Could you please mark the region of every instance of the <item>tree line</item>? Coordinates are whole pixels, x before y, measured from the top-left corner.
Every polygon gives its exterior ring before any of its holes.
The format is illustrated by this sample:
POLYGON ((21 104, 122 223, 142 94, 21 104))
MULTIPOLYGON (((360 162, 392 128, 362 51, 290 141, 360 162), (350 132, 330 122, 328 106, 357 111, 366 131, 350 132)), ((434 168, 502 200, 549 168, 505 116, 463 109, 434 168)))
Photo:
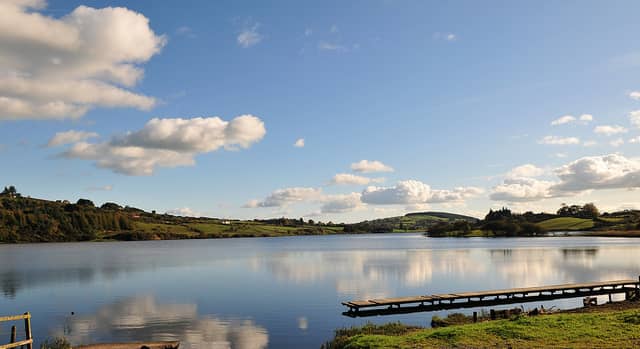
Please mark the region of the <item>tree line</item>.
POLYGON ((49 201, 22 197, 14 187, 6 187, 4 191, 0 193, 0 242, 34 242, 57 241, 83 241, 95 239, 100 231, 120 231, 133 229, 133 223, 128 212, 115 203, 107 203, 98 208, 88 199, 79 199, 75 204, 64 201, 49 201))

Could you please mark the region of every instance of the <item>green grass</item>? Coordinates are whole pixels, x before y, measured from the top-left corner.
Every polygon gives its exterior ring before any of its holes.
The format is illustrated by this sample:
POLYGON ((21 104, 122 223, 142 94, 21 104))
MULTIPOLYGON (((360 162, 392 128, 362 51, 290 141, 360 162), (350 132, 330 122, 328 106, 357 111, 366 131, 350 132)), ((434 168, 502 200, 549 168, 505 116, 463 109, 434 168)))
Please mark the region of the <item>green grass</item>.
POLYGON ((531 317, 523 316, 508 320, 500 320, 464 325, 432 329, 417 329, 408 327, 402 331, 396 324, 393 328, 395 333, 377 333, 374 325, 367 325, 360 331, 356 328, 336 331, 336 338, 324 347, 329 348, 498 348, 545 348, 549 347, 560 348, 632 348, 640 346, 640 309, 593 313, 560 314, 531 317))
POLYGON ((600 220, 611 223, 620 223, 625 221, 625 218, 623 217, 599 217, 600 220))
POLYGON ((583 230, 593 228, 594 224, 593 220, 589 219, 578 218, 568 217, 560 217, 543 221, 538 224, 543 228, 549 231, 579 230, 583 230))

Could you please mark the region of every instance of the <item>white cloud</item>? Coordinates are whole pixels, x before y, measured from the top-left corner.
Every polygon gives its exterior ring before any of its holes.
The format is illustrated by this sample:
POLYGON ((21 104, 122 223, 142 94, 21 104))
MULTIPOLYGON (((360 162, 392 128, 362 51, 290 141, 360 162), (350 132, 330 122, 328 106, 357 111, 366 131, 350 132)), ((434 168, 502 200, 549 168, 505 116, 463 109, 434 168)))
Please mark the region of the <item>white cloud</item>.
POLYGON ((361 176, 345 173, 339 173, 334 176, 331 181, 332 184, 343 185, 367 185, 371 183, 379 183, 384 181, 384 178, 372 178, 361 176))
POLYGON ((589 141, 584 141, 583 144, 584 147, 591 147, 597 145, 597 142, 593 140, 587 140, 589 141))
POLYGON ((594 132, 597 134, 608 136, 614 135, 622 133, 626 133, 628 130, 625 128, 621 126, 617 125, 601 125, 594 128, 594 132))
POLYGON ((609 142, 610 145, 614 147, 618 147, 624 144, 624 140, 622 138, 618 138, 609 142))
POLYGON ((325 41, 320 41, 317 46, 319 50, 326 51, 345 51, 347 50, 345 46, 338 44, 325 41))
POLYGON ((636 110, 629 113, 629 116, 630 122, 634 127, 639 128, 640 128, 640 110, 636 110))
POLYGON ((639 136, 632 138, 627 141, 630 143, 631 143, 635 144, 640 143, 640 136, 639 136))
POLYGON ((507 173, 507 177, 511 178, 528 177, 537 177, 543 175, 545 172, 545 170, 536 166, 532 164, 525 164, 514 168, 507 173))
POLYGON ((455 41, 459 38, 458 37, 456 34, 448 32, 437 32, 433 34, 433 38, 436 40, 438 40, 451 41, 449 42, 455 41))
POLYGON ((452 190, 432 190, 430 186, 422 182, 415 180, 399 181, 395 186, 389 187, 380 187, 370 186, 363 191, 361 199, 364 203, 376 205, 387 205, 400 204, 405 205, 425 203, 439 203, 463 201, 464 199, 472 197, 482 193, 482 189, 471 187, 459 187, 452 190))
POLYGON ((569 195, 592 189, 636 188, 640 187, 640 160, 627 158, 619 154, 608 154, 610 155, 584 157, 574 161, 555 170, 556 174, 560 180, 559 184, 554 185, 552 189, 557 196, 563 194, 569 195))
POLYGON ((557 153, 553 154, 553 157, 560 158, 565 158, 569 155, 567 153, 561 152, 559 153, 557 153))
POLYGON ((627 158, 619 154, 608 154, 610 155, 584 157, 562 166, 554 170, 557 179, 553 181, 547 181, 524 177, 518 178, 505 178, 502 184, 494 187, 490 196, 492 200, 513 202, 526 201, 535 201, 547 198, 575 196, 586 191, 601 189, 619 189, 640 188, 640 160, 627 158))
POLYGON ((257 44, 262 41, 263 37, 258 31, 260 24, 256 23, 250 26, 248 25, 237 35, 237 41, 238 45, 244 48, 248 48, 257 44))
POLYGON ((557 119, 553 120, 551 123, 552 126, 556 126, 560 125, 569 124, 575 123, 579 121, 583 124, 587 124, 592 121, 593 121, 593 115, 589 114, 583 114, 578 117, 577 118, 571 115, 566 115, 562 116, 557 119))
POLYGON ((325 196, 323 200, 324 202, 321 207, 321 213, 341 213, 350 212, 359 208, 363 206, 360 193, 349 193, 351 194, 329 195, 325 196))
POLYGON ((122 7, 97 9, 81 5, 68 14, 59 18, 49 17, 37 12, 46 6, 45 1, 2 1, 0 7, 0 60, 3 70, 0 74, 0 119, 60 119, 81 117, 93 107, 131 107, 149 111, 157 102, 154 98, 135 93, 126 88, 136 86, 145 73, 140 65, 146 62, 166 44, 166 38, 155 34, 149 26, 149 20, 141 14, 122 7))
POLYGON ((217 150, 221 148, 228 149, 247 148, 262 139, 266 132, 263 121, 256 117, 251 115, 243 115, 226 122, 218 117, 184 119, 180 118, 168 119, 152 119, 139 131, 129 133, 123 136, 112 138, 109 142, 97 143, 77 142, 62 154, 64 157, 93 160, 98 167, 111 169, 115 172, 130 175, 152 175, 156 167, 167 167, 188 166, 196 164, 194 158, 198 153, 205 153, 217 150))
POLYGON ((166 213, 170 215, 188 217, 199 217, 202 215, 188 207, 183 207, 185 208, 178 208, 167 211, 166 213))
POLYGON ((58 132, 48 141, 47 146, 51 147, 74 143, 86 140, 90 138, 98 137, 99 135, 94 132, 79 131, 73 130, 62 132, 58 132))
POLYGON ((568 115, 564 115, 566 116, 561 116, 561 117, 557 119, 552 121, 551 124, 553 126, 561 125, 571 123, 577 120, 576 119, 574 116, 568 115))
POLYGON ((640 91, 633 91, 629 93, 629 97, 632 99, 636 100, 640 100, 640 91))
POLYGON ((593 121, 593 115, 589 114, 582 114, 579 118, 579 120, 584 122, 587 123, 593 121))
POLYGON ((294 147, 301 148, 305 146, 305 142, 304 138, 298 138, 293 145, 294 147))
POLYGON ((249 201, 248 203, 243 206, 246 208, 269 207, 282 207, 292 203, 313 200, 320 200, 322 197, 322 190, 318 188, 304 187, 293 187, 291 188, 287 188, 279 189, 273 192, 262 201, 254 200, 249 201))
POLYGON ((496 201, 518 202, 523 201, 534 201, 550 197, 550 187, 555 183, 531 178, 519 177, 521 178, 506 178, 503 183, 493 188, 490 198, 496 201))
POLYGON ((550 136, 546 136, 538 142, 541 144, 554 145, 572 145, 579 144, 580 142, 579 138, 575 137, 568 137, 550 136))
POLYGON ((362 160, 358 162, 351 164, 351 169, 356 172, 364 173, 377 172, 392 172, 395 170, 391 167, 386 165, 381 162, 376 160, 372 161, 366 160, 362 160))

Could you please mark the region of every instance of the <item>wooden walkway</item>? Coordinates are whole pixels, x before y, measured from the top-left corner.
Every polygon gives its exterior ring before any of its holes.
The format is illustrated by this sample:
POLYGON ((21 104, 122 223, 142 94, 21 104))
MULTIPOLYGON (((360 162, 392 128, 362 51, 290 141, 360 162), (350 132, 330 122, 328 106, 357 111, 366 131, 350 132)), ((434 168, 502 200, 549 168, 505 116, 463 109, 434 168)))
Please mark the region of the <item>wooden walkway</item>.
POLYGON ((353 317, 360 317, 397 314, 465 308, 479 307, 552 300, 559 299, 603 295, 609 295, 610 301, 612 294, 624 293, 627 300, 640 296, 640 278, 637 280, 620 280, 600 282, 567 284, 546 286, 472 292, 462 292, 446 294, 438 294, 408 297, 349 301, 341 303, 350 309, 342 314, 353 317))

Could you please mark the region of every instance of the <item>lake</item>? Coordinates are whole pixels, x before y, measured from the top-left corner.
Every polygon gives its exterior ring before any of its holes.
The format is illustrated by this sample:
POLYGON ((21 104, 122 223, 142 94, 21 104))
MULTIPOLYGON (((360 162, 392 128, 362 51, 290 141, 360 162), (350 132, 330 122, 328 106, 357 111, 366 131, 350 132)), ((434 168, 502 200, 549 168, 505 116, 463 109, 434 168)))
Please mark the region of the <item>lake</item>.
MULTIPOLYGON (((357 319, 341 316, 344 307, 339 303, 344 300, 428 294, 629 278, 636 279, 640 273, 640 239, 580 237, 432 239, 416 234, 371 234, 362 235, 133 242, 0 245, 0 315, 18 314, 28 311, 33 314, 33 330, 37 343, 49 336, 66 336, 73 344, 121 341, 181 340, 181 348, 317 348, 332 337, 335 328, 371 322, 399 321, 426 326, 430 323, 432 312, 357 319)), ((546 306, 573 307, 582 303, 580 299, 552 302, 546 306)), ((9 328, 5 325, 0 328, 0 344, 8 342, 9 328)))

